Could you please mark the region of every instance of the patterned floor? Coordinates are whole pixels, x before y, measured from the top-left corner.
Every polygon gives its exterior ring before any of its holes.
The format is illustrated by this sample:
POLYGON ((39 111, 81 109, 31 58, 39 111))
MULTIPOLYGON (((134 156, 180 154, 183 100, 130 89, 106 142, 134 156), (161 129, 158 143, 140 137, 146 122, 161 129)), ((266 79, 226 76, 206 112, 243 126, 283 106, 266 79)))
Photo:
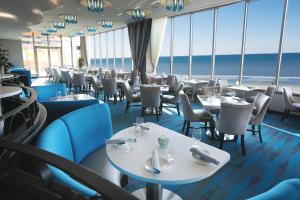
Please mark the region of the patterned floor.
MULTIPOLYGON (((231 154, 231 158, 230 162, 215 174, 209 178, 195 183, 177 186, 163 186, 179 194, 184 200, 211 199, 220 199, 224 200, 245 199, 260 194, 283 180, 290 178, 300 178, 299 168, 300 164, 300 118, 294 117, 290 117, 283 122, 280 122, 280 115, 272 113, 268 113, 266 117, 262 128, 264 144, 259 144, 259 138, 250 133, 246 133, 245 140, 247 155, 243 157, 241 152, 240 143, 225 143, 224 149, 231 154)), ((124 115, 125 101, 115 104, 109 103, 112 117, 114 134, 115 133, 132 125, 136 117, 140 115, 140 107, 131 107, 128 113, 124 115)), ((182 128, 183 118, 178 116, 175 109, 170 108, 166 108, 158 123, 159 124, 180 133, 182 128)), ((126 189, 132 191, 144 187, 144 183, 131 179, 126 189)), ((218 147, 218 142, 210 140, 204 133, 203 142, 218 147)), ((144 121, 156 123, 155 116, 146 116, 144 121)), ((197 108, 201 107, 199 103, 193 103, 193 107, 197 108)), ((34 83, 40 84, 38 81, 34 83)))

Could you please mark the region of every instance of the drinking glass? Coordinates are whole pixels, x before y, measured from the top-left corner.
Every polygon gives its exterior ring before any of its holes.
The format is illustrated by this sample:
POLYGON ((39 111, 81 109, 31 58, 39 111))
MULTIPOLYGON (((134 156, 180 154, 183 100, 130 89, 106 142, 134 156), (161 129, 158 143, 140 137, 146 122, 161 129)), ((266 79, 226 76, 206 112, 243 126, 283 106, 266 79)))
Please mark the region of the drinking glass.
POLYGON ((61 91, 56 91, 56 96, 58 100, 60 97, 62 97, 62 95, 61 91))
POLYGON ((137 133, 140 133, 141 132, 141 128, 140 125, 144 123, 144 118, 140 117, 138 117, 136 118, 135 129, 137 133))
POLYGON ((192 137, 194 141, 193 146, 200 146, 200 142, 202 138, 202 133, 200 128, 192 128, 192 137))

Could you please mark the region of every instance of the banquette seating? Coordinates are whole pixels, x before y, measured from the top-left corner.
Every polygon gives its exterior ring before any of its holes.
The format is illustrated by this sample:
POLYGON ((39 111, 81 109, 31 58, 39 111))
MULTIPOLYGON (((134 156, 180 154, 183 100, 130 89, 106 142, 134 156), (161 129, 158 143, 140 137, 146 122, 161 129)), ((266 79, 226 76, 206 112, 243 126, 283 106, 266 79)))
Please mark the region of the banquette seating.
POLYGON ((44 105, 47 111, 47 122, 49 123, 53 121, 61 116, 70 112, 87 106, 101 103, 99 100, 95 99, 78 100, 74 101, 70 101, 66 100, 62 101, 56 101, 55 98, 58 92, 63 96, 67 94, 67 90, 65 85, 63 84, 51 84, 53 85, 40 86, 36 86, 32 87, 37 91, 37 98, 40 103, 44 105))
MULTIPOLYGON (((108 180, 119 186, 126 184, 124 183, 127 179, 121 175, 119 171, 112 166, 106 156, 105 145, 105 140, 110 138, 112 135, 112 125, 110 113, 108 105, 106 103, 102 104, 93 105, 77 110, 65 115, 51 123, 48 127, 44 129, 38 137, 36 145, 40 148, 47 151, 63 157, 76 163, 82 165, 108 180)), ((88 197, 92 197, 98 194, 91 189, 81 184, 68 175, 56 168, 48 165, 48 168, 55 180, 63 184, 88 197)))

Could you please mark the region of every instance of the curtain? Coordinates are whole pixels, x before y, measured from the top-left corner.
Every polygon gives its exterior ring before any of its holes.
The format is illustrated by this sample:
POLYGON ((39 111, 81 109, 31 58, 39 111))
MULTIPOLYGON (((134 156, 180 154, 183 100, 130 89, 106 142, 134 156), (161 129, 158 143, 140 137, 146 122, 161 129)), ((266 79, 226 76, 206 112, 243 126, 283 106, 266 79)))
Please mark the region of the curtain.
POLYGON ((161 18, 160 18, 152 20, 151 35, 150 44, 151 60, 152 70, 156 75, 156 70, 159 58, 163 43, 168 18, 167 17, 163 17, 161 18))
POLYGON ((84 37, 80 37, 80 54, 82 59, 83 57, 84 61, 84 66, 88 66, 88 61, 86 47, 86 38, 84 37))
POLYGON ((139 21, 128 24, 128 32, 131 51, 133 63, 134 63, 134 70, 140 72, 141 79, 141 83, 143 84, 147 83, 146 70, 146 53, 149 41, 150 40, 151 30, 152 19, 147 19, 145 20, 139 21))

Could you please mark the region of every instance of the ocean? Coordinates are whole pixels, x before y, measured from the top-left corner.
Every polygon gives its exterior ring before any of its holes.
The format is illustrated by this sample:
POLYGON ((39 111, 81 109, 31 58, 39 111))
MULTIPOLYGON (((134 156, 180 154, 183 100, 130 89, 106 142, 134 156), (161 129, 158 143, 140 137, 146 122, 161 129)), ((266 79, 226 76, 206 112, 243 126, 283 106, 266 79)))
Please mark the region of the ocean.
MULTIPOLYGON (((275 84, 275 79, 278 62, 278 54, 246 54, 244 64, 243 83, 259 85, 270 85, 275 84)), ((280 83, 284 85, 290 85, 300 87, 300 53, 283 53, 282 64, 280 74, 280 83)), ((215 74, 215 78, 225 78, 229 80, 229 82, 234 83, 238 80, 240 72, 240 55, 216 55, 215 74)), ((192 78, 209 79, 211 74, 211 56, 192 56, 192 78)), ((187 76, 188 72, 189 59, 188 56, 174 56, 173 73, 179 75, 183 78, 187 76)), ((170 57, 160 57, 157 68, 157 74, 168 74, 170 69, 170 57)), ((131 71, 131 58, 125 58, 125 71, 131 71)), ((116 66, 121 66, 121 58, 116 58, 116 66)), ((108 66, 113 66, 113 59, 108 59, 108 66)), ((96 65, 100 66, 100 59, 96 59, 96 65)), ((105 65, 107 60, 103 60, 105 65)), ((92 60, 92 65, 94 64, 92 60)))

